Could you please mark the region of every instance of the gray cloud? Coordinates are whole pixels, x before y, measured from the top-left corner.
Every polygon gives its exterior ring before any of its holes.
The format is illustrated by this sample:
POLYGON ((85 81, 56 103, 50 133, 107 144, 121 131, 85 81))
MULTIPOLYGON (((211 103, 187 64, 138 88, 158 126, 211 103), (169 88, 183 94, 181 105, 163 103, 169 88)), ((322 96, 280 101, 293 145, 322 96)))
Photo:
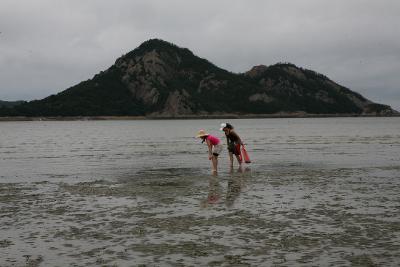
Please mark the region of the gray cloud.
POLYGON ((1 0, 0 8, 0 99, 12 100, 41 98, 63 90, 109 67, 116 58, 138 46, 142 41, 157 37, 190 49, 196 54, 230 71, 243 72, 258 64, 273 64, 277 62, 288 62, 323 73, 333 80, 364 95, 371 100, 391 105, 400 111, 400 44, 399 19, 400 2, 396 0, 369 1, 359 0, 335 0, 283 0, 279 1, 257 0, 248 1, 242 0, 199 1, 181 0, 148 0, 144 1, 118 0, 114 1, 96 0, 1 0))

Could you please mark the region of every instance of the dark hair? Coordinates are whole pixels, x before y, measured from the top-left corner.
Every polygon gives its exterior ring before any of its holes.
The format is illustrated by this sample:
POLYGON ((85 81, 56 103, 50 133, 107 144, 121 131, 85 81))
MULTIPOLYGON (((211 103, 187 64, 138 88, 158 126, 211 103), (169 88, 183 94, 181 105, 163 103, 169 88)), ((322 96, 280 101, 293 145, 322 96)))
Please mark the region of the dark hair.
POLYGON ((229 123, 226 123, 226 128, 231 129, 235 128, 229 123))

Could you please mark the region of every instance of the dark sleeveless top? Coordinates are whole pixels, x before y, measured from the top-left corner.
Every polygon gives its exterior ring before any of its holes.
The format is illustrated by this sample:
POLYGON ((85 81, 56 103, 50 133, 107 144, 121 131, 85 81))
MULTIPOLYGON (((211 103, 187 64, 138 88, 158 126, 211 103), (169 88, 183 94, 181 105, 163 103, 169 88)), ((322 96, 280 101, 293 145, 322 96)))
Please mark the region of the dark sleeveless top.
POLYGON ((238 144, 240 142, 240 138, 239 137, 236 133, 231 131, 228 135, 226 135, 228 147, 231 144, 236 144, 234 143, 238 144))

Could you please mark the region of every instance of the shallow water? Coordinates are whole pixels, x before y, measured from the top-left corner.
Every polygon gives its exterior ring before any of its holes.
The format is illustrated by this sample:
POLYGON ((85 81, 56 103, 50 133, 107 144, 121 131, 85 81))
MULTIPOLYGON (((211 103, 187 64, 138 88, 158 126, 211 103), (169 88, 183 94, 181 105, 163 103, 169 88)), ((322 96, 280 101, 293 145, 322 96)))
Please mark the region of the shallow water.
POLYGON ((400 262, 400 118, 326 118, 322 119, 264 119, 230 120, 244 140, 253 162, 241 169, 236 166, 230 171, 226 151, 221 154, 218 177, 212 175, 206 147, 193 137, 200 127, 220 136, 218 120, 39 122, 0 122, 0 266, 244 266, 398 266, 400 262))

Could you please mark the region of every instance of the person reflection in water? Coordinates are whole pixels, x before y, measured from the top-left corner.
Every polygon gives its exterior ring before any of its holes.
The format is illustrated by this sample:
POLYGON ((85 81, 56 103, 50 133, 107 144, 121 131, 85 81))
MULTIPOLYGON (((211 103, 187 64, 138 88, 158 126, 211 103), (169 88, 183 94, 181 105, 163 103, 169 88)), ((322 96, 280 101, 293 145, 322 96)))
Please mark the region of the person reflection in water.
POLYGON ((207 206, 215 204, 219 203, 222 192, 221 186, 219 182, 218 177, 215 175, 209 177, 209 186, 208 195, 206 199, 201 202, 201 207, 204 208, 209 207, 207 206))
MULTIPOLYGON (((238 172, 234 172, 232 167, 230 174, 231 174, 227 184, 227 189, 225 199, 225 205, 229 208, 233 207, 234 203, 238 198, 245 186, 246 173, 250 172, 250 168, 245 168, 239 167, 237 171, 238 172)), ((209 177, 209 181, 208 193, 207 198, 201 201, 201 207, 205 208, 211 205, 215 205, 221 203, 222 188, 216 175, 209 177)))
POLYGON ((245 173, 250 171, 250 169, 245 167, 244 171, 241 165, 238 169, 236 176, 234 172, 232 167, 230 172, 231 174, 230 180, 229 178, 228 182, 225 203, 228 208, 233 207, 235 201, 239 196, 243 189, 245 185, 245 173))

